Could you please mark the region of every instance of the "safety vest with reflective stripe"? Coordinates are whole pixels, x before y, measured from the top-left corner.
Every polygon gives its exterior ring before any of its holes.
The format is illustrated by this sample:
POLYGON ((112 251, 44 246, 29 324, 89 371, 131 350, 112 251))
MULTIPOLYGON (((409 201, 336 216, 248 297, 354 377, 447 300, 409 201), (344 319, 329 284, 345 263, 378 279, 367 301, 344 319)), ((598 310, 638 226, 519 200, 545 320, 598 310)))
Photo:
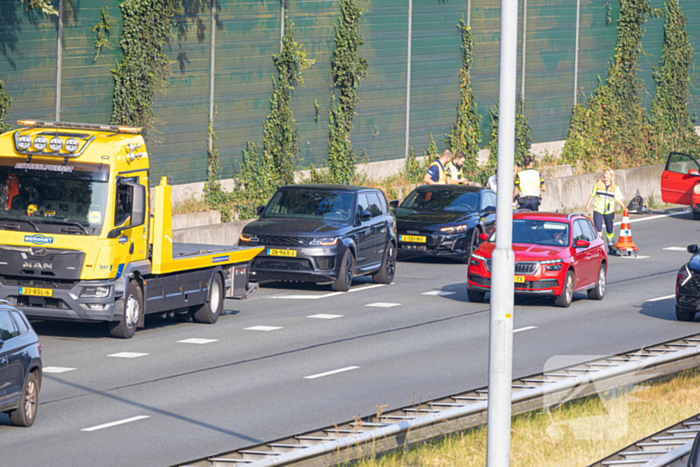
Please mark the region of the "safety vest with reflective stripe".
POLYGON ((540 173, 533 169, 528 169, 518 173, 516 184, 522 196, 527 197, 538 197, 540 193, 540 188, 542 181, 540 173))
POLYGON ((461 171, 453 164, 455 163, 450 162, 446 167, 447 176, 452 179, 454 180, 458 180, 462 179, 461 171))
POLYGON ((614 212, 614 202, 616 198, 621 200, 621 195, 619 191, 619 187, 614 182, 607 186, 603 180, 598 180, 595 184, 591 193, 594 198, 593 209, 594 211, 604 215, 614 212))
POLYGON ((438 176, 439 174, 438 181, 435 183, 441 184, 445 184, 447 183, 447 179, 445 170, 441 163, 437 160, 436 159, 429 167, 429 169, 434 166, 437 166, 438 170, 438 176))

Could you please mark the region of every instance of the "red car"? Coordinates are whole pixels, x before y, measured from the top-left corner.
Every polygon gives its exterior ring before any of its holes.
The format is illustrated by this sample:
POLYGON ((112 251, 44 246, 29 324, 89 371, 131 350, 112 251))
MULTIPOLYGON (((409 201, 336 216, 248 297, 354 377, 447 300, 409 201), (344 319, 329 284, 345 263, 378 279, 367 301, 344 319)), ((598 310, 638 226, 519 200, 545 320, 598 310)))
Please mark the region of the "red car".
MULTIPOLYGON (((589 218, 582 214, 567 214, 536 212, 522 212, 513 214, 513 249, 515 256, 515 294, 547 294, 554 295, 557 306, 567 307, 571 304, 574 291, 587 290, 590 299, 603 300, 606 288, 607 266, 607 255, 605 243, 599 236, 589 218)), ((491 270, 491 256, 495 246, 495 230, 488 241, 481 244, 471 257, 468 268, 467 287, 469 300, 473 302, 484 302, 485 294, 490 290, 491 270)), ((482 239, 486 240, 487 234, 482 234, 482 239)))
POLYGON ((666 203, 686 205, 691 207, 694 220, 700 220, 700 179, 700 165, 696 159, 690 155, 674 152, 669 155, 665 169, 661 177, 661 184, 662 200, 666 203))

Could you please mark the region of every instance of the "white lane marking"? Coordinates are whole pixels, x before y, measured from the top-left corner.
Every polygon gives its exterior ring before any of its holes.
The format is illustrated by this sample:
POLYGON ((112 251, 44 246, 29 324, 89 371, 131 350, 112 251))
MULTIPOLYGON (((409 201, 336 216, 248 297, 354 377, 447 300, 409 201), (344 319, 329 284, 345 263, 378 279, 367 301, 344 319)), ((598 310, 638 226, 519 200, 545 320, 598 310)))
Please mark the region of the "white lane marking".
MULTIPOLYGON (((690 211, 682 211, 680 212, 676 212, 667 214, 659 215, 648 217, 633 219, 629 221, 631 223, 640 222, 657 219, 665 217, 677 216, 680 215, 686 214, 690 211)), ((616 222, 613 224, 617 226, 622 224, 620 223, 622 222, 616 222)))
POLYGON ((672 251, 678 251, 687 252, 687 248, 681 247, 666 247, 668 248, 663 248, 663 250, 672 251))
POLYGON ((45 373, 57 374, 71 371, 76 370, 76 368, 62 367, 57 367, 50 366, 46 367, 43 367, 42 372, 45 373))
POLYGON ((673 298, 675 298, 675 294, 672 295, 671 295, 655 298, 646 300, 646 302, 652 302, 670 299, 673 298))
POLYGON ((398 306, 401 304, 397 303, 389 303, 381 302, 377 302, 375 303, 364 305, 367 307, 375 307, 388 308, 398 306))
POLYGON ((447 296, 451 295, 456 294, 456 292, 440 291, 428 291, 430 292, 426 292, 422 293, 422 295, 435 296, 447 296))
POLYGON ((339 373, 353 370, 361 368, 358 366, 351 366, 344 368, 330 371, 314 375, 304 377, 304 379, 314 379, 331 375, 339 373))
MULTIPOLYGON (((313 300, 322 299, 344 294, 347 292, 335 292, 321 295, 275 295, 267 298, 276 299, 290 299, 313 300)), ((364 287, 360 287, 349 290, 349 292, 357 292, 385 286, 385 284, 376 284, 364 287)))
POLYGON ((649 256, 631 256, 621 255, 623 256, 618 256, 619 258, 628 259, 646 259, 651 257, 649 256))
POLYGON ((271 331, 282 329, 282 327, 269 326, 257 325, 259 326, 247 327, 249 328, 244 328, 245 330, 258 331, 262 331, 266 332, 271 331))
POLYGON ((538 328, 536 327, 538 326, 529 326, 521 328, 514 330, 513 329, 513 333, 522 332, 520 331, 525 331, 538 328))
POLYGON ((325 314, 317 314, 315 315, 306 316, 308 317, 306 318, 323 319, 334 319, 343 317, 343 315, 325 314))
POLYGON ((149 355, 148 353, 128 352, 119 352, 121 353, 117 353, 108 355, 108 357, 123 358, 137 358, 149 355))
POLYGON ((177 341, 178 343, 193 344, 201 344, 199 345, 212 343, 218 341, 218 339, 193 338, 177 341))
POLYGON ((141 415, 134 417, 113 422, 87 428, 80 430, 86 432, 90 432, 99 430, 132 422, 150 418, 150 416, 141 415))

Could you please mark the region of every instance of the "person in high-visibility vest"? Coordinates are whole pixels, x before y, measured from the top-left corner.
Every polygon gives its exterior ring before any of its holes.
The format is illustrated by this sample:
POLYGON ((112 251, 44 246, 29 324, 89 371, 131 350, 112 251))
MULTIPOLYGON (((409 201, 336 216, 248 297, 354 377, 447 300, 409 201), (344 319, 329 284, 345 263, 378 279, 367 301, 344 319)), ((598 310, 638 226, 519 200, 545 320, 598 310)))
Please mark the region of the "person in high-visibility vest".
POLYGON ((532 211, 538 211, 540 202, 540 192, 545 192, 546 190, 544 179, 540 173, 534 169, 534 159, 530 156, 526 156, 524 160, 525 166, 525 170, 519 172, 516 178, 515 183, 513 196, 514 200, 520 194, 519 204, 521 209, 528 209, 532 211))
POLYGON ((461 171, 463 165, 466 160, 466 155, 461 151, 457 151, 454 155, 453 159, 445 167, 446 171, 448 184, 466 184, 474 187, 477 184, 468 180, 462 176, 461 171))
POLYGON ((426 185, 441 184, 445 184, 449 183, 448 180, 445 165, 451 161, 452 157, 452 153, 448 148, 442 152, 439 158, 434 161, 429 167, 424 177, 423 181, 426 185))
POLYGON ((604 172, 603 179, 596 182, 586 205, 586 212, 588 212, 593 202, 593 218, 595 227, 602 239, 603 237, 603 223, 605 223, 609 255, 617 255, 614 247, 614 232, 613 227, 615 202, 624 209, 624 205, 621 192, 619 187, 614 181, 614 173, 612 169, 608 168, 604 172))

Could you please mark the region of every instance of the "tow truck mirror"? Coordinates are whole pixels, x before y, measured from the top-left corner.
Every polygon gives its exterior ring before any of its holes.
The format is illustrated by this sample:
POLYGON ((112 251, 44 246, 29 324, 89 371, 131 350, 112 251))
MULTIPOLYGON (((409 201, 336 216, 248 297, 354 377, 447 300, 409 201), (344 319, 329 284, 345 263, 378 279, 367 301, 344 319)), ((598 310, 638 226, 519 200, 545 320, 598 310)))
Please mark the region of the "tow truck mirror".
POLYGON ((580 239, 575 242, 575 246, 578 248, 586 248, 590 246, 590 242, 586 240, 580 239))
POLYGON ((256 215, 260 217, 264 213, 265 209, 265 206, 258 206, 256 209, 256 215))
POLYGON ((122 231, 142 225, 145 223, 146 210, 146 187, 140 184, 125 182, 118 182, 127 189, 127 198, 131 200, 131 210, 126 220, 130 220, 128 224, 120 226, 110 231, 107 236, 109 238, 115 238, 119 236, 122 231))
POLYGON ((399 206, 399 201, 397 200, 391 200, 389 203, 390 207, 394 209, 398 208, 399 206))
POLYGON ((692 254, 696 254, 698 252, 699 248, 697 244, 692 244, 694 245, 690 245, 687 247, 687 251, 692 254))

